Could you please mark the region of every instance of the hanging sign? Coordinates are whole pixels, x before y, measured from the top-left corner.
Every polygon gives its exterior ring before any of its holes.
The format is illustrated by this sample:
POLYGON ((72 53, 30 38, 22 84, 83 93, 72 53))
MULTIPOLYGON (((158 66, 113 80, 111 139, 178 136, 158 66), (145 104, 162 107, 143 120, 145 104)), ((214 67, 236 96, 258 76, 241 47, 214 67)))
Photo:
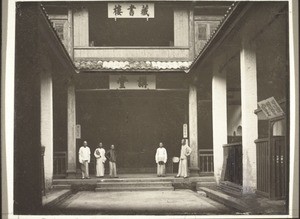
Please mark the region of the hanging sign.
POLYGON ((188 129, 187 124, 183 124, 183 138, 188 138, 188 129))
POLYGON ((115 18, 113 19, 122 18, 146 18, 146 19, 150 18, 154 18, 154 5, 153 3, 129 2, 123 3, 125 2, 116 2, 114 3, 108 3, 108 18, 115 18))
POLYGON ((275 99, 274 97, 271 97, 267 99, 259 102, 258 103, 259 106, 267 118, 270 119, 282 116, 284 115, 284 113, 282 109, 278 103, 275 99))
POLYGON ((81 139, 81 125, 77 124, 76 127, 76 139, 81 139))
POLYGON ((156 79, 155 75, 110 75, 109 78, 109 89, 130 90, 143 90, 156 89, 156 79))

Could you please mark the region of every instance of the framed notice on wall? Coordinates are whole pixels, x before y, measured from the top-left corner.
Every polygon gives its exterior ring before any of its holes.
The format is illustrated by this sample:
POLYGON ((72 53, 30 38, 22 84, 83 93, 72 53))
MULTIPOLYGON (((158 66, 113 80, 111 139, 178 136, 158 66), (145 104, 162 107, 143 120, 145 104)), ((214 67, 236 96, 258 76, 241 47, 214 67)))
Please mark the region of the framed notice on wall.
POLYGON ((76 139, 81 139, 81 125, 77 124, 76 127, 76 139))
POLYGON ((183 124, 183 138, 188 138, 188 129, 187 124, 183 124))

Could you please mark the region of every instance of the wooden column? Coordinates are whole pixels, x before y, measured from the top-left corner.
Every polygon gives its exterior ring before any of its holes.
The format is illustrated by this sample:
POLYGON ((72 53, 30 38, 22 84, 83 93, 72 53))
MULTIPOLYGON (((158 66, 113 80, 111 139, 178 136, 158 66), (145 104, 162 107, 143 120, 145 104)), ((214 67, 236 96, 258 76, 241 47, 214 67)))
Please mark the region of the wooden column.
POLYGON ((51 73, 48 68, 42 70, 41 75, 41 94, 40 92, 41 104, 41 145, 45 147, 44 158, 44 165, 45 187, 46 191, 51 189, 53 176, 53 101, 52 82, 52 78, 51 73))
POLYGON ((68 160, 67 169, 67 177, 75 177, 76 171, 76 157, 77 159, 76 153, 77 155, 76 148, 76 137, 75 133, 76 127, 76 107, 75 90, 75 86, 73 81, 71 80, 68 85, 68 91, 67 96, 68 94, 67 101, 67 109, 68 117, 67 115, 68 120, 67 125, 68 123, 68 142, 67 140, 68 148, 68 156, 67 162, 68 160))
POLYGON ((256 186, 256 146, 254 142, 258 137, 258 123, 256 115, 255 116, 254 111, 257 107, 257 77, 256 56, 255 47, 245 40, 242 44, 242 48, 240 53, 241 83, 241 99, 242 121, 242 137, 243 159, 243 193, 251 193, 255 192, 256 186))
POLYGON ((215 61, 213 70, 212 87, 212 111, 213 119, 213 144, 214 166, 214 173, 217 183, 219 183, 221 176, 224 158, 223 149, 223 144, 227 144, 227 87, 226 72, 224 71, 221 72, 219 68, 219 61, 215 61))
POLYGON ((67 40, 68 38, 67 43, 68 45, 67 46, 68 52, 72 60, 74 59, 74 43, 73 26, 73 13, 72 9, 68 9, 68 23, 67 40))
POLYGON ((192 150, 192 152, 190 156, 190 174, 193 175, 199 175, 199 166, 198 145, 198 138, 197 109, 197 87, 194 85, 190 85, 189 90, 189 144, 192 150))

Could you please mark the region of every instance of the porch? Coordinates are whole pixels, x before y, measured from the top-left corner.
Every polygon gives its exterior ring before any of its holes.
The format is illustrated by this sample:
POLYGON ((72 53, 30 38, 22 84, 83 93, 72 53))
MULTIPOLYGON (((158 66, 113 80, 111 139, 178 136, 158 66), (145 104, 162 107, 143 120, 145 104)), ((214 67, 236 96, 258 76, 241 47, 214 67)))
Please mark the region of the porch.
POLYGON ((216 185, 215 180, 213 176, 197 176, 186 178, 175 178, 173 174, 168 174, 164 177, 157 177, 156 174, 119 174, 119 178, 111 178, 108 176, 101 178, 97 178, 93 176, 89 179, 74 178, 72 179, 53 179, 53 189, 70 189, 76 191, 94 191, 98 192, 107 191, 165 191, 171 191, 177 189, 188 189, 196 191, 198 187, 204 186, 209 187, 215 187, 216 185))
MULTIPOLYGON (((198 151, 199 167, 199 176, 213 176, 214 172, 213 155, 213 149, 201 149, 198 151)), ((53 161, 53 176, 54 180, 57 179, 62 179, 67 177, 67 152, 63 151, 61 152, 54 152, 53 161)), ((137 168, 135 169, 117 168, 118 173, 120 177, 129 178, 139 178, 139 177, 143 178, 156 177, 155 172, 156 174, 156 165, 153 160, 153 168, 137 168)), ((169 175, 169 177, 174 177, 178 170, 178 162, 172 162, 175 161, 171 158, 169 158, 166 167, 167 176, 163 178, 167 179, 169 175)), ((89 167, 91 175, 91 180, 93 179, 93 175, 95 167, 95 159, 96 158, 92 157, 89 167)), ((81 179, 81 173, 80 169, 77 169, 74 179, 81 179)), ((108 174, 108 167, 106 167, 106 174, 108 174)))

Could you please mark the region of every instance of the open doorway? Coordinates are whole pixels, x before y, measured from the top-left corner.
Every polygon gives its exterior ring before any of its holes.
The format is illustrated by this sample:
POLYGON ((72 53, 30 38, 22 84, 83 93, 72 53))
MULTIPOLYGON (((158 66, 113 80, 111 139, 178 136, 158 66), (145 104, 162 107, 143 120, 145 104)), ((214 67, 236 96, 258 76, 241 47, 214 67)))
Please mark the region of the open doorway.
POLYGON ((187 93, 183 92, 134 91, 103 91, 101 92, 81 92, 77 93, 77 105, 76 109, 77 113, 77 123, 81 125, 81 132, 82 138, 77 141, 77 150, 81 145, 83 140, 87 140, 91 149, 93 159, 91 159, 91 172, 93 172, 94 166, 94 158, 93 153, 97 145, 102 142, 107 151, 112 143, 116 146, 118 161, 117 159, 118 173, 155 173, 156 167, 154 156, 159 142, 163 142, 167 150, 170 164, 172 156, 178 156, 180 149, 180 143, 182 136, 182 127, 185 121, 186 115, 187 93))

